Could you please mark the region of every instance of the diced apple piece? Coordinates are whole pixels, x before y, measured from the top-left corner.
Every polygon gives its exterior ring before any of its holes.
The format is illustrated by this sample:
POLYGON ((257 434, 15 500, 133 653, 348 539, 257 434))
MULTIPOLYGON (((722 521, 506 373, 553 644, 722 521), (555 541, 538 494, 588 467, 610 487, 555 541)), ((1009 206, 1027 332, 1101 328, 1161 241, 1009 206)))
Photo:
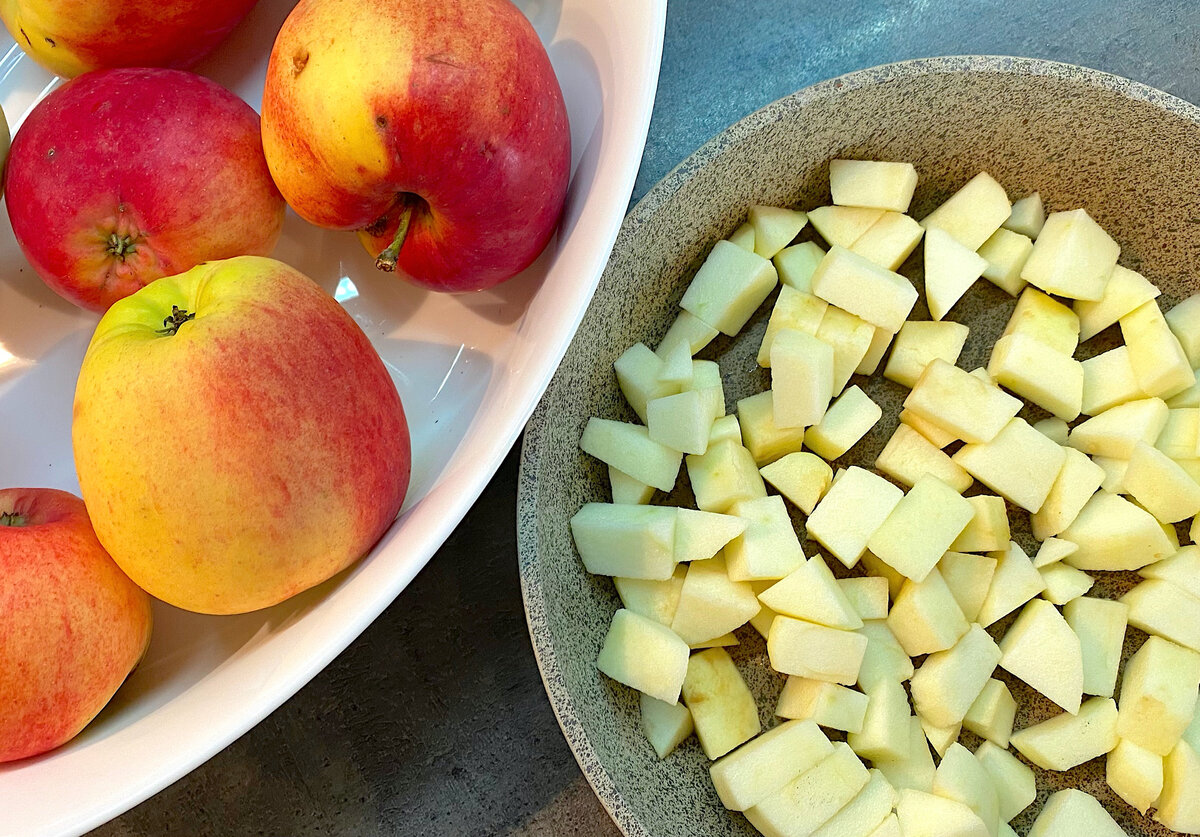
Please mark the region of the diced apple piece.
POLYGON ((1060 562, 1056 562, 1039 569, 1046 586, 1040 597, 1054 605, 1062 606, 1086 594, 1094 584, 1094 580, 1087 573, 1060 562))
POLYGON ((944 727, 963 723, 973 705, 988 682, 1001 656, 1000 648, 979 625, 975 624, 949 649, 930 654, 912 676, 911 689, 915 711, 934 725, 944 727))
POLYGON ((1011 206, 1004 189, 997 181, 985 172, 981 172, 965 184, 953 195, 920 222, 927 230, 938 229, 943 230, 972 251, 977 250, 1011 215, 1011 206))
POLYGON ((952 744, 956 743, 961 731, 961 724, 957 724, 947 727, 937 727, 926 719, 918 715, 922 729, 930 745, 937 754, 939 758, 943 757, 952 744))
POLYGON ((816 337, 830 346, 834 351, 832 393, 836 395, 843 390, 870 348, 877 330, 875 326, 833 305, 829 305, 818 328, 816 337))
POLYGON ((777 716, 793 719, 809 719, 823 727, 856 733, 862 730, 868 703, 867 695, 835 683, 793 676, 789 676, 780 694, 775 712, 777 716))
MULTIPOLYGON (((768 638, 771 625, 776 615, 771 609, 763 605, 758 614, 751 618, 750 624, 760 635, 764 640, 768 638)), ((754 582, 751 584, 758 584, 762 582, 754 582)))
POLYGON ((1049 770, 1064 771, 1111 751, 1118 744, 1117 725, 1117 708, 1115 702, 1108 698, 1095 697, 1083 702, 1077 714, 1063 713, 1014 733, 1009 740, 1013 747, 1035 765, 1049 770))
POLYGON ((1008 549, 989 554, 998 562, 986 597, 977 616, 978 623, 987 627, 1040 594, 1044 588, 1044 581, 1026 554, 1017 543, 1011 540, 1008 549))
POLYGON ((1129 607, 1120 601, 1087 597, 1080 597, 1068 603, 1063 610, 1065 620, 1080 639, 1084 670, 1083 690, 1085 694, 1113 697, 1126 629, 1129 607))
POLYGON ((947 551, 938 562, 938 569, 968 622, 975 621, 986 598, 998 563, 996 559, 988 555, 976 555, 952 551, 947 551))
POLYGON ((737 637, 732 631, 727 633, 714 637, 710 639, 694 643, 690 643, 689 646, 693 651, 711 648, 727 648, 741 644, 737 637))
POLYGON ((929 228, 926 233, 924 248, 925 289, 930 314, 934 320, 942 320, 951 309, 982 274, 988 266, 987 260, 957 240, 948 232, 938 228, 929 228))
POLYGON ((1200 681, 1200 654, 1157 636, 1150 636, 1126 663, 1118 702, 1119 712, 1117 728, 1119 736, 1161 756, 1169 754, 1190 723, 1195 712, 1200 681))
POLYGON ((989 837, 990 833, 985 823, 971 808, 959 801, 912 789, 906 788, 900 790, 896 811, 902 834, 906 837, 989 837))
POLYGON ((1123 345, 1088 359, 1082 362, 1083 384, 1081 411, 1084 415, 1097 416, 1119 405, 1147 398, 1147 394, 1140 386, 1134 374, 1127 347, 1123 345))
POLYGON ((1069 434, 1069 427, 1066 421, 1056 417, 1051 416, 1037 421, 1033 423, 1033 427, 1048 438, 1061 445, 1066 445, 1069 434))
POLYGON ((984 741, 975 752, 974 757, 990 777, 997 796, 999 820, 1003 822, 1011 820, 1033 803, 1036 797, 1035 777, 1032 770, 1015 756, 1002 747, 990 741, 984 741))
POLYGON ((1195 458, 1197 454, 1197 442, 1200 437, 1200 409, 1192 408, 1169 408, 1167 420, 1154 445, 1171 459, 1178 460, 1195 458))
POLYGON ((727 440, 711 444, 704 455, 688 455, 686 461, 689 479, 699 509, 712 512, 725 513, 736 502, 767 496, 766 489, 752 453, 737 441, 727 440))
POLYGON ((727 241, 718 241, 690 283, 679 304, 681 308, 688 311, 710 326, 729 336, 737 334, 778 283, 778 276, 771 261, 727 241))
POLYGON ((730 512, 748 521, 746 530, 728 543, 724 550, 730 578, 737 581, 783 578, 803 565, 805 557, 782 498, 777 495, 739 501, 730 507, 730 512))
POLYGON ((906 581, 892 607, 887 620, 890 629, 910 657, 950 649, 968 630, 969 626, 957 603, 939 572, 934 567, 921 582, 910 580, 906 581))
POLYGON ((760 725, 756 703, 753 696, 729 654, 723 648, 713 648, 693 653, 688 661, 680 695, 691 712, 697 736, 705 755, 712 760, 719 758, 759 733, 760 725))
POLYGON ((1022 405, 1020 400, 945 361, 933 359, 929 363, 904 402, 904 408, 969 443, 983 443, 992 441, 1019 411, 1022 405))
POLYGON ((911 678, 914 673, 912 661, 900 645, 885 620, 867 620, 858 632, 869 640, 859 669, 858 684, 865 690, 870 690, 880 679, 891 679, 902 682, 911 678))
POLYGON ((736 407, 741 431, 741 440, 759 466, 768 464, 785 455, 800 451, 804 441, 805 427, 782 427, 775 422, 775 395, 769 390, 739 400, 736 407))
POLYGON ((1077 300, 1073 307, 1079 318, 1080 329, 1079 340, 1084 341, 1115 324, 1123 317, 1142 305, 1160 296, 1160 290, 1147 280, 1141 274, 1120 265, 1115 265, 1101 298, 1093 301, 1077 300))
POLYGON ((769 659, 773 668, 780 673, 827 681, 849 686, 857 682, 859 670, 867 646, 867 637, 860 633, 831 628, 777 614, 772 623, 767 643, 769 659))
POLYGON ((1200 793, 1196 793, 1200 785, 1200 755, 1186 742, 1180 741, 1164 761, 1163 790, 1157 802, 1157 809, 1153 817, 1158 822, 1177 832, 1188 834, 1200 834, 1200 793))
POLYGON ((813 227, 829 245, 849 248, 873 225, 883 216, 884 210, 880 209, 831 205, 819 207, 809 211, 808 218, 813 227))
POLYGON ((1074 448, 1059 447, 1064 453, 1064 462, 1041 508, 1031 516, 1031 527, 1035 538, 1044 541, 1065 531, 1075 520, 1104 481, 1104 470, 1085 454, 1074 448))
POLYGON ((660 759, 664 759, 694 732, 694 727, 690 711, 681 703, 669 704, 641 692, 639 696, 642 728, 644 733, 660 759))
POLYGON ((891 815, 898 798, 898 793, 882 773, 875 769, 868 771, 869 778, 867 783, 853 800, 847 804, 814 833, 811 837, 865 837, 876 831, 891 815))
POLYGON ((807 520, 807 535, 825 547, 847 567, 853 567, 866 549, 868 541, 903 497, 902 490, 876 475, 859 467, 851 467, 840 472, 829 490, 807 520))
POLYGON ((974 477, 997 493, 1030 512, 1035 513, 1043 506, 1066 459, 1065 450, 1032 428, 1023 418, 1012 418, 991 442, 966 444, 951 458, 974 477))
POLYGON ((688 567, 679 564, 670 578, 662 580, 654 580, 613 577, 614 585, 624 607, 633 612, 669 627, 674 617, 678 604, 683 583, 688 567))
POLYGON ((1139 386, 1149 395, 1167 398, 1194 386, 1196 378, 1183 347, 1172 332, 1156 302, 1151 300, 1122 317, 1119 322, 1123 338, 1129 352, 1129 359, 1139 386))
POLYGON ((911 489, 897 504, 868 542, 869 550, 912 581, 923 581, 974 515, 974 507, 956 491, 935 476, 927 475, 920 478, 911 489))
POLYGON ((915 249, 924 234, 924 230, 912 217, 893 211, 887 211, 851 245, 849 249, 888 270, 896 271, 915 249))
POLYGON ((965 491, 975 480, 946 454, 909 425, 900 423, 875 461, 875 467, 883 473, 911 488, 923 477, 930 476, 938 478, 958 492, 965 491))
POLYGON ((875 761, 874 766, 881 771, 893 786, 899 790, 907 788, 931 793, 936 768, 924 733, 919 720, 916 716, 910 716, 909 721, 908 747, 902 759, 890 759, 882 758, 875 761))
POLYGON ((1071 432, 1069 444, 1085 453, 1112 458, 1129 459, 1138 441, 1153 445, 1169 419, 1169 409, 1160 398, 1145 398, 1117 405, 1076 426, 1071 432))
POLYGON ((987 827, 989 834, 997 834, 1000 821, 998 794, 990 774, 971 752, 960 744, 954 743, 947 748, 935 773, 933 791, 935 795, 963 803, 976 813, 987 827))
POLYGON ((1036 238, 1045 222, 1045 213, 1043 203, 1039 193, 1035 192, 1014 202, 1008 219, 1004 222, 1003 227, 1031 238, 1036 238))
POLYGON ((1096 799, 1083 791, 1072 789, 1066 789, 1054 793, 1048 800, 1029 831, 1028 837, 1122 837, 1126 834, 1096 799))
POLYGON ((648 430, 642 426, 618 421, 591 417, 585 427, 579 443, 581 449, 610 466, 622 471, 638 481, 668 492, 674 488, 683 454, 650 439, 648 430))
POLYGON ((1139 572, 1143 577, 1163 579, 1176 585, 1189 594, 1200 599, 1200 546, 1190 545, 1181 548, 1168 558, 1142 568, 1139 572))
POLYGON ((813 293, 828 302, 890 332, 898 332, 915 305, 918 295, 917 290, 907 278, 878 266, 863 257, 835 244, 825 256, 812 276, 813 293))
POLYGON ((1143 442, 1137 442, 1130 458, 1123 482, 1124 489, 1158 520, 1163 523, 1173 523, 1200 514, 1200 485, 1180 466, 1161 451, 1143 442))
POLYGON ((1078 549, 1062 560, 1080 570, 1135 570, 1173 554, 1175 550, 1162 528, 1150 513, 1117 495, 1102 490, 1095 493, 1068 527, 1061 533, 1063 538, 1078 545, 1078 549))
POLYGON ((780 331, 786 329, 795 329, 815 336, 829 306, 826 302, 807 292, 785 285, 781 288, 774 305, 757 356, 757 363, 764 368, 770 368, 770 349, 776 335, 780 331))
POLYGON ((1010 530, 1006 504, 1003 498, 993 495, 977 495, 966 498, 974 510, 974 517, 950 546, 951 550, 958 552, 989 552, 1006 548, 1010 538, 1010 530))
POLYGON ((636 480, 618 469, 609 466, 608 471, 613 504, 630 505, 643 505, 649 503, 655 492, 655 488, 636 480))
POLYGON ((690 645, 700 644, 730 632, 743 625, 758 612, 760 605, 749 583, 730 581, 723 556, 709 559, 693 561, 690 565, 681 590, 679 601, 670 628, 690 645))
POLYGON ((830 187, 833 201, 835 205, 874 208, 904 213, 908 210, 918 179, 916 169, 911 163, 838 159, 829 163, 830 187))
POLYGON ((759 594, 758 599, 777 613, 831 627, 852 630, 862 627, 862 620, 820 555, 814 555, 794 571, 759 594))
POLYGON ((706 452, 713 418, 711 407, 698 391, 687 391, 655 399, 647 403, 647 429, 652 440, 668 448, 686 453, 701 454, 706 452))
POLYGON ((1066 421, 1072 421, 1078 417, 1082 406, 1084 379, 1083 366, 1069 355, 1060 353, 1047 344, 1027 334, 1015 332, 1000 338, 993 347, 987 369, 992 378, 1000 385, 1066 421))
POLYGON ((968 326, 951 321, 936 322, 928 321, 906 321, 897 334, 892 351, 884 371, 884 377, 911 389, 930 361, 937 357, 950 364, 956 364, 969 332, 968 326))
POLYGON ((757 205, 749 209, 749 223, 753 226, 755 235, 753 251, 764 258, 770 259, 787 246, 808 222, 806 213, 788 208, 757 205))
POLYGON ((837 459, 848 451, 882 418, 882 409, 857 386, 853 386, 840 395, 829 408, 819 423, 805 431, 805 445, 827 460, 837 459))
POLYGON ((774 487, 788 500, 798 507, 807 515, 811 514, 832 483, 833 473, 832 468, 818 456, 807 452, 792 452, 759 469, 763 479, 774 487))
POLYGON ((739 420, 737 414, 732 414, 719 417, 714 421, 710 431, 709 442, 710 446, 722 441, 731 440, 740 446, 742 442, 742 434, 739 420))
POLYGON ((1022 272, 1022 277, 1031 284, 1049 293, 1074 299, 1100 300, 1120 253, 1119 245, 1081 208, 1067 212, 1054 212, 1048 216, 1022 272))
POLYGON ((1006 325, 1003 335, 1022 334, 1036 339, 1061 354, 1071 356, 1078 346, 1080 326, 1077 314, 1069 307, 1055 300, 1035 288, 1026 288, 1020 297, 1006 325))
POLYGON ((1002 681, 992 678, 985 683, 982 690, 968 710, 963 720, 964 727, 1002 750, 1007 750, 1017 710, 1017 704, 1006 684, 1002 681))
POLYGON ((712 433, 711 424, 726 415, 723 385, 719 364, 714 361, 704 360, 692 360, 692 377, 687 389, 695 391, 700 395, 711 416, 711 420, 708 431, 708 438, 711 443, 712 433))
POLYGON ((727 754, 710 766, 710 775, 722 804, 730 810, 744 811, 776 792, 833 753, 833 746, 823 732, 811 721, 796 720, 782 723, 727 754))
POLYGON ((1194 294, 1176 305, 1164 315, 1166 322, 1182 347, 1190 365, 1194 368, 1200 366, 1200 294, 1194 294))
POLYGON ((956 435, 943 429, 938 425, 927 420, 907 409, 902 409, 899 416, 900 422, 912 428, 917 431, 939 449, 943 449, 958 439, 956 435))
POLYGON ((637 343, 625 351, 614 363, 614 369, 619 386, 627 401, 641 420, 645 422, 647 401, 680 392, 680 386, 663 381, 660 377, 663 365, 662 358, 642 343, 637 343))
POLYGON ((660 580, 671 578, 677 561, 674 555, 674 546, 677 510, 672 507, 586 503, 571 519, 570 526, 574 542, 586 569, 593 574, 660 580))
POLYGON ((894 680, 880 679, 867 691, 868 703, 861 730, 847 734, 847 742, 858 756, 871 761, 904 758, 908 748, 907 736, 910 714, 908 698, 902 683, 894 680))
POLYGON ((837 579, 837 583, 859 616, 864 620, 886 618, 889 605, 889 587, 886 579, 874 576, 837 579))
POLYGON ((782 285, 811 294, 811 276, 826 253, 817 243, 809 241, 789 246, 777 253, 773 259, 782 285))
POLYGON ((773 794, 768 796, 744 812, 748 820, 766 837, 808 837, 841 810, 867 785, 869 778, 867 769, 843 741, 833 744, 833 753, 773 794))
POLYGON ((772 376, 773 419, 778 427, 806 427, 816 424, 824 414, 833 395, 834 351, 830 345, 802 331, 795 329, 784 329, 776 334, 770 349, 772 376))
POLYGON ((658 375, 659 382, 680 391, 690 388, 694 370, 689 343, 682 337, 678 337, 669 342, 663 342, 656 352, 663 362, 658 375))
POLYGON ((860 559, 863 570, 870 575, 882 578, 887 582, 890 596, 894 599, 899 593, 907 579, 886 563, 868 551, 865 551, 860 559))
POLYGON ((727 237, 727 240, 749 251, 754 252, 755 236, 755 231, 753 225, 748 221, 741 224, 734 232, 727 237))
POLYGON ((1026 285, 1020 274, 1033 248, 1033 243, 1029 236, 1002 227, 994 232, 978 249, 977 253, 987 261, 987 265, 982 272, 982 276, 1012 296, 1017 296, 1026 285))
POLYGON ((1078 545, 1066 540, 1055 537, 1048 537, 1041 544, 1036 555, 1033 560, 1034 567, 1040 569, 1055 564, 1078 550, 1078 545))
POLYGON ((1109 786, 1120 798, 1143 814, 1156 803, 1162 792, 1164 776, 1164 758, 1126 739, 1121 739, 1115 749, 1108 754, 1106 760, 1106 780, 1109 786))
POLYGON ((688 659, 690 650, 685 642, 664 625, 625 609, 619 609, 614 615, 597 660, 597 668, 604 674, 616 681, 670 704, 677 704, 689 665, 688 659))
POLYGON ((856 369, 854 374, 867 375, 874 374, 890 346, 895 335, 886 329, 876 327, 874 335, 866 353, 856 369))
POLYGON ((1083 689, 1083 667, 1081 642, 1054 605, 1042 599, 1034 599, 1026 604, 999 644, 1002 655, 999 665, 1047 697, 1068 712, 1074 714, 1079 711, 1083 689))

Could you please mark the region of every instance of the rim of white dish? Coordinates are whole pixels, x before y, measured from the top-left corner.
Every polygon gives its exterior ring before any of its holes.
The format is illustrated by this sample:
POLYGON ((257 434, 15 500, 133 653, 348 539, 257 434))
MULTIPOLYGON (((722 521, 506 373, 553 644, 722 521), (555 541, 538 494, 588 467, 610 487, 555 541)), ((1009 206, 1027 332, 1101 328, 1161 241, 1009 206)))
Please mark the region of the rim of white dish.
MULTIPOLYGON (((942 74, 1008 74, 1051 77, 1095 86, 1137 101, 1153 104, 1200 125, 1200 106, 1135 80, 1083 66, 1037 58, 997 55, 957 55, 905 60, 857 70, 812 84, 760 108, 712 137, 655 184, 627 215, 620 232, 625 234, 639 226, 698 172, 738 141, 776 120, 778 113, 851 90, 899 79, 942 74)), ((542 456, 553 454, 541 449, 551 415, 544 396, 527 423, 522 447, 518 485, 518 549, 520 581, 534 654, 556 719, 588 783, 625 837, 655 837, 627 807, 611 776, 604 770, 588 770, 585 765, 602 763, 589 738, 585 734, 549 634, 538 626, 545 625, 546 599, 537 564, 537 475, 542 456)))

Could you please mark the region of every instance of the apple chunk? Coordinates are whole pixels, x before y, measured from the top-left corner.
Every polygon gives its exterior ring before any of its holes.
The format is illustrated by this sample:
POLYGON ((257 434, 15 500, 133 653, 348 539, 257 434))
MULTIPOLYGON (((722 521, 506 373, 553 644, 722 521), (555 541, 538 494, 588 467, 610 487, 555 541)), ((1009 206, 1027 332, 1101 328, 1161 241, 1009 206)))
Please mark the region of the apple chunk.
POLYGON ((571 518, 570 527, 575 544, 585 567, 592 574, 659 580, 669 579, 676 568, 675 535, 677 511, 674 507, 587 503, 571 518))
POLYGON ((1004 189, 995 179, 985 172, 980 172, 965 184, 954 194, 920 222, 928 231, 934 229, 944 230, 971 251, 977 250, 1010 216, 1011 206, 1004 189))
POLYGON ((728 241, 718 241, 690 283, 680 302, 680 307, 710 326, 727 335, 736 335, 778 283, 778 276, 771 261, 728 241))
POLYGON ((938 228, 928 228, 925 237, 924 253, 926 297, 932 318, 936 321, 941 321, 989 265, 987 260, 952 237, 950 233, 938 228))
POLYGON ((908 210, 918 179, 916 169, 911 163, 840 159, 834 159, 829 164, 830 191, 835 205, 883 209, 902 213, 908 210))
POLYGON ((681 684, 681 698, 692 714, 695 729, 705 755, 710 759, 717 759, 758 734, 761 728, 754 698, 729 654, 721 648, 712 648, 692 654, 686 665, 685 676, 681 684))
POLYGON ((621 608, 614 615, 597 660, 597 667, 604 674, 621 683, 669 704, 677 704, 689 665, 688 658, 690 651, 687 644, 667 627, 653 620, 621 608))
POLYGON ((1129 609, 1127 605, 1118 601, 1083 596, 1067 603, 1063 611, 1064 618, 1080 640, 1084 671, 1083 690, 1084 694, 1113 697, 1126 630, 1129 609))
POLYGON ((1049 770, 1064 771, 1111 751, 1118 744, 1116 703, 1111 699, 1095 697, 1082 703, 1077 714, 1064 713, 1013 733, 1010 740, 1013 747, 1035 765, 1049 770))
POLYGON ((809 517, 807 523, 807 534, 827 549, 847 567, 853 567, 866 550, 868 541, 904 496, 901 490, 877 475, 858 467, 850 467, 837 475, 830 489, 809 517))
POLYGON ((827 681, 849 686, 856 682, 867 645, 867 637, 860 633, 827 627, 781 615, 777 615, 772 621, 767 641, 767 650, 772 667, 780 673, 827 681))
POLYGON ((643 731, 660 759, 665 758, 693 733, 694 727, 690 712, 683 703, 669 704, 643 693, 640 696, 640 710, 643 731))
POLYGON ((991 442, 968 444, 955 453, 952 459, 977 479, 999 494, 1032 513, 1038 512, 1045 502, 1066 459, 1064 449, 1031 427, 1024 419, 1017 417, 1010 420, 991 442))
POLYGON ((906 321, 896 336, 892 351, 884 371, 884 377, 911 389, 930 361, 939 358, 951 364, 956 363, 966 341, 969 331, 968 326, 950 321, 937 322, 921 321, 906 321))
POLYGON ((1126 833, 1096 799, 1085 792, 1075 789, 1066 789, 1054 793, 1048 800, 1030 830, 1028 837, 1123 837, 1126 833))
POLYGON ((867 259, 840 246, 833 245, 812 276, 813 293, 830 303, 892 333, 898 332, 917 301, 918 292, 907 278, 874 264, 867 259))
POLYGON ((1002 655, 999 665, 1034 688, 1072 714, 1079 712, 1083 686, 1083 665, 1080 641, 1054 605, 1044 600, 1035 599, 1028 602, 999 644, 1002 655))
POLYGON ((693 561, 689 566, 680 592, 680 596, 670 628, 691 646, 703 643, 730 632, 741 626, 757 613, 760 607, 753 590, 748 583, 729 579, 724 558, 720 556, 710 559, 693 561))
POLYGON ((710 766, 710 774, 721 801, 729 810, 744 811, 776 792, 833 753, 833 745, 813 721, 796 720, 782 723, 727 754, 710 766))
POLYGON ((833 745, 833 752, 778 791, 744 812, 748 820, 766 837, 808 837, 852 800, 870 780, 867 769, 848 746, 843 741, 833 745))
POLYGON ((906 577, 917 582, 922 582, 974 516, 974 508, 959 493, 935 476, 923 476, 899 502, 869 540, 868 549, 906 577))
POLYGON ((936 358, 929 362, 904 402, 904 408, 958 438, 971 443, 983 443, 992 441, 1018 412, 1022 405, 1021 401, 998 388, 943 360, 936 358))
POLYGON ((585 452, 641 482, 664 491, 670 491, 674 488, 683 454, 651 439, 647 428, 635 424, 593 417, 589 419, 580 439, 579 446, 585 452))
POLYGON ((1083 208, 1071 211, 1050 213, 1039 234, 1021 275, 1029 283, 1049 293, 1073 299, 1100 300, 1120 253, 1120 247, 1090 216, 1083 208))
POLYGON ((1200 654, 1156 636, 1150 636, 1126 663, 1118 704, 1119 711, 1117 729, 1119 736, 1161 756, 1168 755, 1191 722, 1196 709, 1198 690, 1200 686, 1200 654))
POLYGON ((975 624, 949 649, 930 654, 912 676, 911 689, 914 708, 920 716, 939 726, 949 726, 962 723, 989 680, 1003 652, 979 625, 975 624))

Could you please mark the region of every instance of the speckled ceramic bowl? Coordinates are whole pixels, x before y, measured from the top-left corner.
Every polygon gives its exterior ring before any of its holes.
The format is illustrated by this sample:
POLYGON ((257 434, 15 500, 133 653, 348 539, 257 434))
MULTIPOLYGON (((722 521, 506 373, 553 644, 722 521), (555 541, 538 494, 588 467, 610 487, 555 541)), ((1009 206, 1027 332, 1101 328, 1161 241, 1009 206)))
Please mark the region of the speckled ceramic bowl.
MULTIPOLYGON (((732 232, 755 202, 809 208, 829 202, 827 162, 838 157, 912 161, 921 176, 911 211, 918 219, 981 169, 998 178, 1014 199, 1038 189, 1050 209, 1086 208, 1122 246, 1122 263, 1143 272, 1163 289, 1166 306, 1194 290, 1200 257, 1200 109, 1154 89, 1100 72, 1036 60, 995 57, 953 57, 887 65, 822 82, 766 107, 717 136, 657 185, 627 217, 591 307, 525 434, 519 500, 520 566, 532 640, 549 696, 568 741, 596 792, 624 833, 641 837, 753 834, 746 820, 723 810, 708 780, 707 763, 694 738, 661 763, 641 734, 635 693, 597 673, 595 659, 618 600, 610 580, 585 574, 569 536, 568 519, 585 501, 609 501, 605 468, 578 450, 577 441, 589 416, 632 419, 615 382, 611 362, 637 340, 655 347, 674 316, 683 290, 714 241, 732 232)), ((768 383, 753 361, 767 318, 768 304, 736 339, 718 339, 699 355, 720 360, 728 407, 768 383)), ((1049 791, 1064 786, 1082 787, 1101 799, 1129 833, 1165 832, 1108 792, 1099 758, 1065 774, 1038 773, 1039 800, 1013 824, 1023 833, 1049 791)), ((952 313, 973 328, 960 364, 980 365, 1012 308, 1012 299, 986 282, 979 282, 952 313)), ((732 654, 759 700, 765 727, 784 679, 768 669, 762 640, 748 627, 732 654)), ((869 466, 894 426, 903 390, 887 381, 855 379, 884 407, 885 419, 843 460, 869 466)), ((1018 728, 1053 713, 1048 702, 1009 678, 1021 707, 1018 728)), ((1118 593, 1130 580, 1112 573, 1095 587, 1093 596, 1118 593)), ((671 499, 690 501, 686 484, 671 499)), ((1105 348, 1100 338, 1085 345, 1090 352, 1105 348)), ((921 302, 913 317, 928 317, 921 302)))

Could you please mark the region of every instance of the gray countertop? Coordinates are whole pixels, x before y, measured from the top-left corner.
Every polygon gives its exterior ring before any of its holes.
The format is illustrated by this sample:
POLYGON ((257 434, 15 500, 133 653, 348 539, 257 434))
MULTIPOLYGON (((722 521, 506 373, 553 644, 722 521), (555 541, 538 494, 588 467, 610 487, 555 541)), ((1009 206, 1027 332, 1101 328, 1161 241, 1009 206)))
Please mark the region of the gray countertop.
MULTIPOLYGON (((617 830, 590 791, 558 729, 540 681, 527 635, 517 573, 515 523, 518 453, 514 450, 463 522, 416 580, 351 647, 283 707, 200 768, 128 813, 93 832, 98 837, 197 835, 288 837, 402 835, 618 835, 617 830)), ((969 53, 1024 55, 1082 64, 1131 78, 1200 103, 1200 10, 1184 0, 1135 0, 1120 4, 1098 0, 845 0, 835 3, 800 0, 670 0, 657 100, 633 197, 634 201, 706 140, 749 112, 812 82, 879 63, 926 56, 969 53)))

